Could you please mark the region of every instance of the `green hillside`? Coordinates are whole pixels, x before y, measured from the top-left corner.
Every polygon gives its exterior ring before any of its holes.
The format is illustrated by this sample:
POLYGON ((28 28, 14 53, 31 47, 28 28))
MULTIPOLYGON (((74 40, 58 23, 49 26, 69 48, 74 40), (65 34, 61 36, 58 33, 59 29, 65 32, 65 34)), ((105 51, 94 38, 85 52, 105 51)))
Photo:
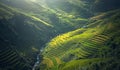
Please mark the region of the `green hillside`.
POLYGON ((67 13, 60 15, 65 12, 58 13, 54 10, 42 6, 38 4, 36 5, 35 3, 27 1, 18 1, 20 0, 13 1, 15 0, 7 1, 1 0, 0 5, 0 40, 1 40, 0 44, 1 44, 0 58, 2 66, 0 64, 0 69, 10 70, 9 69, 15 70, 20 67, 22 68, 19 70, 24 70, 24 64, 21 63, 22 66, 23 64, 23 68, 18 64, 20 64, 19 61, 27 64, 26 70, 27 70, 31 69, 33 65, 36 60, 36 56, 39 51, 40 48, 44 47, 45 43, 49 41, 52 38, 59 34, 69 31, 73 30, 80 27, 84 25, 87 20, 86 18, 76 18, 72 15, 70 15, 67 13), (10 52, 12 53, 8 54, 6 54, 10 51, 4 51, 5 48, 6 50, 6 46, 8 50, 11 49, 10 52), (4 44, 7 43, 7 45, 1 45, 3 44, 4 44), (15 5, 18 3, 19 3, 17 6, 15 5), (73 24, 73 22, 75 23, 76 21, 76 24, 73 24), (7 60, 10 58, 11 58, 9 61, 7 60), (20 5, 20 4, 24 4, 25 5, 20 5), (51 10, 52 11, 47 11, 47 10, 51 10), (8 66, 6 69, 5 66, 8 66), (31 10, 31 6, 32 4, 32 8, 31 10), (17 56, 16 58, 16 54, 18 54, 17 56), (82 24, 78 23, 81 22, 82 24), (15 55, 11 54, 14 53, 15 55), (41 13, 41 14, 38 13, 42 12, 41 13), (67 19, 62 19, 65 18, 67 19), (60 30, 63 29, 65 30, 60 30), (6 61, 8 62, 3 62, 6 61), (39 9, 41 10, 38 10, 39 9), (29 12, 30 11, 32 12, 29 12), (44 15, 46 16, 43 16, 44 15), (71 20, 72 19, 74 20, 71 20), (6 56, 3 56, 4 55, 6 56), (4 59, 5 58, 7 59, 4 59))
POLYGON ((119 27, 120 23, 119 19, 120 11, 118 10, 114 10, 116 11, 112 11, 105 13, 99 15, 91 18, 86 26, 82 28, 72 31, 69 32, 58 36, 54 38, 49 42, 44 50, 43 54, 45 58, 57 57, 62 61, 65 63, 60 64, 58 68, 58 70, 91 70, 95 70, 99 68, 99 70, 119 70, 119 56, 120 42, 119 37, 120 32, 119 27), (104 68, 102 64, 102 62, 104 64, 104 68), (105 65, 107 64, 112 64, 110 65, 105 65), (115 64, 117 66, 114 68, 115 64))
POLYGON ((120 70, 120 31, 120 1, 118 0, 107 0, 109 1, 103 0, 0 0, 0 70, 120 70))

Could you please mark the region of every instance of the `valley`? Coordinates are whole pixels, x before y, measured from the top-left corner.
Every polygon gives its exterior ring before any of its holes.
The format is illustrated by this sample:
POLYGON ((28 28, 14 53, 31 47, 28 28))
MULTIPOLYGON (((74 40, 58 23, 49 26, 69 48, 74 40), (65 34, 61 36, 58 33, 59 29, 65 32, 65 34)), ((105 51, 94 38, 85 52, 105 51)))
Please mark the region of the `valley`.
POLYGON ((106 1, 102 0, 0 0, 0 70, 120 70, 120 15, 120 1, 118 0, 115 1, 113 0, 106 1))

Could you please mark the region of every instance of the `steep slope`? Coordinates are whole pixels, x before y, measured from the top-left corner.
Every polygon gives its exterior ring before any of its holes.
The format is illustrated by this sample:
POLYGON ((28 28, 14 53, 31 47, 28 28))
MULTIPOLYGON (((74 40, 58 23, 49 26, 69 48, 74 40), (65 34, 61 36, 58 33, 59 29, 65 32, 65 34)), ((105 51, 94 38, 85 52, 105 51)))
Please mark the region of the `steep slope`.
MULTIPOLYGON (((81 25, 84 24, 87 20, 87 19, 79 17, 75 17, 77 16, 71 13, 77 13, 73 11, 75 10, 72 11, 74 12, 69 13, 65 11, 58 7, 62 7, 63 6, 58 6, 55 4, 53 4, 49 6, 50 3, 47 3, 50 1, 47 1, 43 0, 34 2, 27 0, 18 1, 20 0, 13 1, 15 0, 7 1, 2 0, 0 1, 8 5, 18 9, 19 11, 23 11, 24 12, 29 13, 29 15, 33 16, 42 20, 48 23, 49 24, 53 25, 55 27, 59 25, 60 26, 64 28, 62 29, 66 29, 66 25, 70 28, 76 28, 78 27, 76 26, 81 27, 77 25, 81 25), (51 7, 52 5, 56 6, 56 8, 51 7), (16 5, 17 3, 17 7, 16 5)), ((50 2, 58 3, 62 4, 63 3, 51 1, 50 2)), ((70 6, 74 8, 76 7, 72 6, 70 6)), ((55 28, 59 30, 59 26, 58 28, 55 28)), ((68 3, 67 1, 66 5, 68 3)))
POLYGON ((120 16, 119 10, 115 10, 115 9, 119 9, 120 5, 120 1, 118 0, 111 0, 107 1, 101 0, 0 0, 0 69, 3 70, 30 70, 34 64, 36 60, 36 55, 38 58, 39 52, 39 50, 46 46, 40 58, 41 60, 43 55, 45 57, 40 66, 40 69, 45 70, 43 69, 60 70, 65 70, 86 69, 90 70, 99 69, 103 70, 104 68, 109 70, 113 68, 115 68, 115 70, 119 70, 119 46, 120 43, 119 38, 119 14, 120 16), (94 15, 101 14, 99 13, 103 13, 103 14, 93 17, 94 15), (108 58, 112 56, 114 58, 108 58), (106 65, 110 63, 112 65, 106 65), (53 37, 58 36, 55 38, 53 37), (50 42, 47 44, 45 43, 50 42), (66 34, 61 34, 64 33, 66 34))
MULTIPOLYGON (((1 59, 0 69, 4 70, 4 69, 8 70, 10 69, 15 70, 19 68, 20 70, 24 70, 24 69, 28 70, 31 69, 33 64, 36 59, 36 56, 39 51, 40 48, 44 47, 45 43, 47 42, 53 37, 61 33, 63 33, 77 28, 82 26, 88 19, 76 18, 74 20, 70 21, 68 20, 72 19, 70 15, 66 20, 61 20, 62 19, 66 17, 62 15, 59 15, 59 13, 53 12, 49 11, 51 12, 46 11, 49 10, 43 7, 40 8, 40 5, 32 2, 25 1, 19 1, 17 2, 13 0, 14 1, 9 1, 1 0, 0 5, 0 40, 1 45, 0 50, 0 61, 1 59), (83 23, 83 24, 77 23, 73 25, 73 24, 70 23, 74 23, 80 21, 83 23), (25 5, 19 5, 19 4, 16 6, 17 3, 23 4, 25 5), (33 5, 32 10, 30 6, 30 5, 33 5), (43 17, 42 13, 41 13, 42 11, 45 16, 43 17), (32 11, 33 12, 32 14, 28 11, 32 11), (5 64, 8 67, 6 68, 5 69, 5 64), (37 10, 37 8, 41 9, 39 10, 37 10), (39 16, 38 13, 40 13, 41 14, 39 16), (61 19, 60 18, 59 20, 60 16, 62 17, 61 19), (8 44, 6 45, 2 45, 3 44, 8 44), (45 12, 43 11, 46 10, 45 12), (60 30, 63 29, 65 30, 60 30), (26 7, 23 7, 24 6, 26 7), (78 21, 75 21, 76 20, 78 21), (8 53, 9 52, 11 53, 8 53), (12 59, 9 59, 10 58, 12 59)), ((70 14, 66 14, 67 17, 70 14)))
MULTIPOLYGON (((88 25, 74 31, 69 32, 58 36, 52 39, 47 45, 43 52, 44 58, 50 58, 48 59, 56 58, 56 57, 65 62, 66 63, 61 64, 56 70, 87 70, 85 69, 92 70, 97 70, 95 69, 104 70, 118 70, 120 69, 119 56, 120 42, 119 37, 120 32, 119 27, 120 23, 119 18, 120 20, 120 10, 114 10, 116 11, 111 11, 94 17, 89 20, 89 24, 88 25), (111 65, 106 65, 109 64, 111 65), (114 67, 115 66, 117 67, 114 67)), ((53 66, 54 68, 54 65, 53 66)))
MULTIPOLYGON (((23 69, 30 70, 32 68, 31 64, 33 64, 33 60, 31 60, 32 59, 34 58, 33 55, 27 55, 30 54, 28 51, 25 51, 26 48, 30 49, 31 47, 28 48, 27 45, 29 44, 25 45, 22 44, 26 44, 21 42, 26 42, 21 40, 22 36, 20 29, 24 28, 22 27, 23 28, 19 27, 23 25, 19 25, 21 24, 25 21, 24 20, 25 18, 29 18, 23 15, 22 15, 19 13, 6 6, 2 4, 0 4, 0 18, 1 16, 0 21, 0 58, 1 56, 0 61, 0 69, 5 70, 25 70, 23 69), (30 58, 30 60, 26 59, 28 58, 31 57, 33 58, 30 58), (20 46, 24 46, 24 48, 22 47, 20 46), (23 21, 22 23, 21 21, 22 21, 23 21), (26 58, 24 57, 28 57, 26 58)), ((25 36, 24 41, 25 39, 25 38, 28 39, 25 36)))

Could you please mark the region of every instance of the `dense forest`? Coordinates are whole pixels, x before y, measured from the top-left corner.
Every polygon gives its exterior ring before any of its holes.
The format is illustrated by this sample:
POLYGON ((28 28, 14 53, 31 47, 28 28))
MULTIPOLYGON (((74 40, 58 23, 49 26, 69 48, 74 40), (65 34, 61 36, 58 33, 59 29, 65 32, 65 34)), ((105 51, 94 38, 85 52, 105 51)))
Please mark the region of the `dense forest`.
POLYGON ((120 70, 120 0, 0 0, 0 70, 120 70))

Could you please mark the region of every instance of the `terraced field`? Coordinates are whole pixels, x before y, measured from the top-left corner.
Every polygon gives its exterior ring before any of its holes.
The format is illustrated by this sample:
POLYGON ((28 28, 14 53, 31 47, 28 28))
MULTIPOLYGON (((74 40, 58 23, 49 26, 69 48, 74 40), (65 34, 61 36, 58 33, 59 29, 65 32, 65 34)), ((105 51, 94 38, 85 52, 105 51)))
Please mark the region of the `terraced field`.
MULTIPOLYGON (((81 28, 64 34, 58 36, 52 39, 47 45, 44 52, 43 53, 44 57, 49 58, 54 57, 58 57, 64 63, 60 64, 60 67, 58 67, 58 70, 87 70, 85 69, 92 70, 92 69, 94 70, 99 69, 97 68, 97 67, 106 66, 105 69, 104 68, 105 67, 100 68, 99 67, 100 70, 109 70, 110 66, 109 65, 107 66, 105 65, 104 64, 111 63, 112 68, 113 67, 115 62, 117 64, 118 64, 117 68, 115 69, 119 70, 119 63, 116 60, 118 60, 119 62, 118 56, 116 56, 120 53, 115 54, 112 52, 118 52, 116 48, 116 51, 114 48, 114 51, 112 46, 117 46, 117 48, 119 48, 119 44, 118 46, 114 44, 116 39, 118 40, 117 38, 119 34, 119 26, 118 28, 119 23, 117 23, 111 20, 112 21, 108 21, 108 18, 103 18, 100 17, 96 19, 98 20, 102 20, 104 19, 104 23, 103 21, 97 22, 99 21, 95 21, 93 22, 85 28, 81 28), (88 64, 90 66, 85 66, 88 64), (83 67, 81 66, 79 65, 83 65, 83 67), (114 57, 110 57, 113 56, 114 54, 114 57), (112 60, 114 63, 111 62, 112 60), (114 36, 118 35, 117 36, 117 37, 114 36), (112 43, 110 42, 113 41, 112 43), (89 68, 92 67, 94 68, 89 68), (114 41, 113 39, 114 37, 114 41), (113 59, 117 59, 115 60, 113 59), (95 24, 92 24, 93 23, 95 24), (103 65, 102 64, 103 62, 103 65)), ((116 16, 116 14, 115 13, 113 18, 113 16, 109 17, 109 19, 114 18, 120 18, 116 16)), ((104 17, 106 15, 105 13, 104 17)), ((93 18, 92 20, 94 20, 93 18)))
POLYGON ((72 33, 67 33, 65 38, 65 36, 65 35, 57 37, 54 39, 49 43, 48 42, 48 47, 44 50, 46 50, 45 55, 49 57, 49 56, 53 56, 63 58, 67 56, 69 56, 73 54, 76 54, 73 56, 76 56, 78 58, 83 58, 87 56, 88 56, 96 51, 96 53, 98 48, 99 50, 99 47, 103 45, 109 38, 108 36, 102 35, 96 35, 96 33, 99 34, 97 33, 102 31, 91 32, 93 31, 98 28, 94 28, 96 29, 88 29, 86 32, 86 29, 79 30, 81 29, 72 32, 72 33), (88 39, 87 35, 88 33, 92 33, 90 34, 88 35, 91 35, 88 39), (72 34, 73 32, 73 34, 76 33, 76 34, 72 36, 73 35, 69 35, 72 34), (49 52, 48 54, 46 53, 49 52), (64 38, 62 38, 63 36, 64 38), (59 40, 56 40, 57 39, 59 40))
POLYGON ((120 70, 120 1, 118 0, 112 0, 106 1, 108 0, 0 0, 0 70, 55 70, 120 70))
POLYGON ((8 43, 1 40, 0 39, 1 44, 0 48, 1 46, 0 53, 0 68, 4 68, 2 70, 6 69, 7 70, 16 70, 14 69, 21 70, 26 70, 24 69, 30 70, 31 68, 31 67, 28 62, 27 63, 25 59, 24 61, 24 58, 20 56, 16 50, 11 47, 13 46, 9 46, 9 44, 8 43))

